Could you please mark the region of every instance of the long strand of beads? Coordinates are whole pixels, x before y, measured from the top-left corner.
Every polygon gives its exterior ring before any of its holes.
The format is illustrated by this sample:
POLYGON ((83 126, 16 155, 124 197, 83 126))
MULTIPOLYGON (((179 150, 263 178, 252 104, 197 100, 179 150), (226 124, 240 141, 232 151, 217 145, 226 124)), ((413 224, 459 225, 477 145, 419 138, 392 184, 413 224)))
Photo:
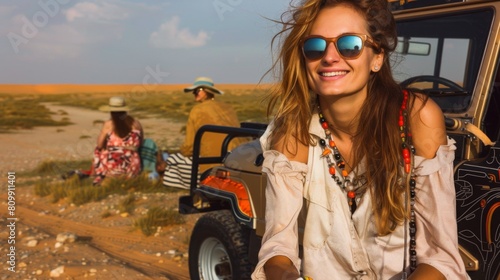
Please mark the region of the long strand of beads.
POLYGON ((401 133, 402 147, 402 153, 404 166, 404 170, 407 175, 405 176, 410 176, 409 181, 409 186, 410 200, 410 218, 409 222, 410 242, 410 273, 416 269, 417 258, 416 251, 416 226, 414 206, 415 204, 415 193, 416 183, 414 175, 412 173, 412 154, 415 154, 414 148, 411 143, 411 133, 409 132, 408 121, 407 102, 408 104, 408 91, 403 89, 403 101, 400 112, 399 121, 399 125, 401 133))
POLYGON ((344 159, 340 153, 335 143, 329 130, 329 125, 324 117, 320 111, 319 116, 321 126, 325 131, 325 139, 320 139, 319 144, 323 150, 322 157, 326 158, 327 163, 329 168, 329 172, 331 176, 334 180, 346 193, 351 213, 353 213, 356 209, 356 194, 354 186, 349 180, 347 171, 345 169, 346 164, 344 159), (341 170, 341 175, 343 180, 336 174, 336 170, 335 165, 341 170), (336 164, 331 161, 330 154, 333 154, 336 164))

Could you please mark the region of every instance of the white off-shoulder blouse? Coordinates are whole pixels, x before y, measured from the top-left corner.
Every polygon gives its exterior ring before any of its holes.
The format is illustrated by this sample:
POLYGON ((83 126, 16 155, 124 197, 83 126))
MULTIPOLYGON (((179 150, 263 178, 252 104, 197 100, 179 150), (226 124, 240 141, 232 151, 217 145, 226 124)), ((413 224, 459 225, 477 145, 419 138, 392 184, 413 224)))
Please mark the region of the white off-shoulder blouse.
MULTIPOLYGON (((401 279, 403 267, 410 269, 403 264, 404 252, 404 227, 400 226, 391 234, 384 236, 378 236, 375 228, 371 197, 367 192, 358 200, 357 209, 352 216, 346 196, 329 174, 327 162, 321 157, 322 149, 319 145, 309 147, 308 165, 290 160, 285 156, 274 150, 270 150, 268 143, 269 134, 273 127, 272 122, 260 140, 264 153, 263 171, 267 174, 268 180, 266 191, 266 227, 262 246, 259 253, 259 261, 251 279, 266 279, 263 266, 268 259, 276 255, 287 256, 303 275, 311 277, 315 280, 350 279, 377 279, 390 280, 401 279), (299 259, 299 231, 298 218, 306 220, 303 235, 303 258, 299 259)), ((454 140, 448 138, 448 143, 439 148, 435 157, 431 159, 415 156, 415 169, 417 188, 415 210, 417 223, 416 244, 417 262, 429 264, 439 270, 448 279, 468 279, 458 248, 454 184, 453 180, 454 140)), ((309 131, 314 137, 324 138, 324 131, 319 122, 318 115, 314 114, 309 131)), ((363 173, 364 167, 362 163, 357 170, 359 174, 363 173)), ((354 173, 348 175, 352 179, 354 173)))

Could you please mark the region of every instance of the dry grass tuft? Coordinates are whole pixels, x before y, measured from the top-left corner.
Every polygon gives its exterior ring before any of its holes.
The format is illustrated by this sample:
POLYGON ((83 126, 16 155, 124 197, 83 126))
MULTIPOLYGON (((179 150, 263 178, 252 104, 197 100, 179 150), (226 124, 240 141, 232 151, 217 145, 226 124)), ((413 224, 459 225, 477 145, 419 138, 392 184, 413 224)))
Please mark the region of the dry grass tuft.
POLYGON ((146 236, 150 236, 156 232, 158 227, 173 225, 184 224, 185 220, 183 216, 177 211, 172 209, 166 209, 156 206, 149 209, 145 217, 138 219, 134 222, 134 227, 141 230, 146 236))
MULTIPOLYGON (((50 175, 59 174, 63 174, 59 171, 64 167, 72 166, 76 163, 51 161, 47 161, 41 163, 35 170, 36 173, 42 175, 49 175, 49 177, 44 179, 43 178, 35 182, 35 193, 39 196, 47 196, 52 195, 52 202, 58 202, 59 200, 67 198, 69 202, 77 205, 81 205, 89 202, 102 200, 111 194, 118 194, 125 195, 135 192, 149 193, 156 192, 168 192, 170 190, 162 186, 161 181, 152 181, 148 179, 147 174, 142 174, 139 176, 132 178, 119 177, 115 178, 108 178, 103 182, 101 186, 93 186, 91 178, 81 178, 76 174, 63 181, 53 181, 50 175)), ((124 208, 128 213, 130 205, 133 201, 133 196, 122 202, 124 208)))
POLYGON ((132 214, 135 207, 135 203, 136 199, 135 195, 133 193, 129 193, 129 195, 124 198, 124 199, 120 201, 117 207, 117 208, 120 212, 121 213, 125 213, 132 214))

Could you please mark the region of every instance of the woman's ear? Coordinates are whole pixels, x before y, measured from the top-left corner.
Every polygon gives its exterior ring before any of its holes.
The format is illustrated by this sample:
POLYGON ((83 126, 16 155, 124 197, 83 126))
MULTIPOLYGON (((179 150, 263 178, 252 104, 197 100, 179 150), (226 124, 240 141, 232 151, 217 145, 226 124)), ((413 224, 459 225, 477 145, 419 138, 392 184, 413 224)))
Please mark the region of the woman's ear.
POLYGON ((385 54, 383 50, 380 53, 376 54, 375 55, 374 59, 372 60, 371 71, 374 72, 378 72, 381 68, 383 64, 385 56, 385 54))

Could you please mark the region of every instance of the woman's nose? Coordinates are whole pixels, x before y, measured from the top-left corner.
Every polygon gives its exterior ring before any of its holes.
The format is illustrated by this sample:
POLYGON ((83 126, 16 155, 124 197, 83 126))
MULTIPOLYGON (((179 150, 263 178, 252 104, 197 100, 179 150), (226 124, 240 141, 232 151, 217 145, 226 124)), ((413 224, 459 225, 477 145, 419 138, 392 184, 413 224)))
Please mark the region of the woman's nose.
POLYGON ((340 56, 338 52, 334 43, 333 42, 329 42, 325 51, 325 55, 322 60, 330 64, 334 62, 339 61, 341 57, 340 56))

